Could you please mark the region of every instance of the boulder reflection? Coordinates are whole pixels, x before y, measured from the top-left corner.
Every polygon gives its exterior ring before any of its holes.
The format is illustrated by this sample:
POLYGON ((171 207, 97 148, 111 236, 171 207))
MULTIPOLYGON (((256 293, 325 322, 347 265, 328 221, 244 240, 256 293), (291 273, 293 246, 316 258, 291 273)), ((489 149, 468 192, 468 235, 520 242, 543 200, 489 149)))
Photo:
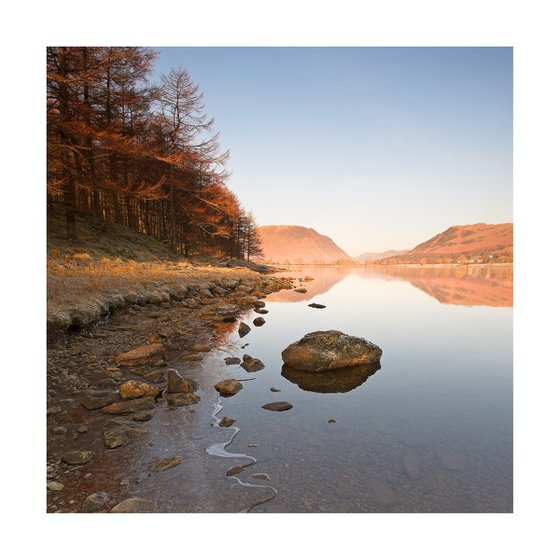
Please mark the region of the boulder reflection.
POLYGON ((380 363, 375 364, 369 364, 348 368, 337 369, 330 372, 312 373, 293 369, 286 365, 283 365, 281 375, 288 380, 296 385, 303 390, 318 393, 345 393, 351 391, 364 383, 367 379, 378 371, 381 367, 380 363))

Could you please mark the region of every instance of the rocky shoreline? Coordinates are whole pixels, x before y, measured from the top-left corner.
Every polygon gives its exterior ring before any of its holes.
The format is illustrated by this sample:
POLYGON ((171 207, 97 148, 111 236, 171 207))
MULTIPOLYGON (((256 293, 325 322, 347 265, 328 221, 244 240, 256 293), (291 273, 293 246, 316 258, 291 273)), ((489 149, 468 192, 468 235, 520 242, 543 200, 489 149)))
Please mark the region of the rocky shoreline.
MULTIPOLYGON (((195 442, 202 425, 196 409, 207 405, 215 379, 201 370, 200 360, 211 355, 224 337, 238 328, 240 314, 270 293, 292 287, 291 279, 266 276, 254 273, 217 270, 211 281, 185 287, 181 297, 166 296, 162 301, 143 300, 116 309, 102 321, 73 332, 50 331, 47 350, 47 512, 124 512, 169 511, 157 500, 158 490, 147 492, 152 499, 135 495, 149 477, 165 476, 179 466, 184 467, 185 457, 168 452, 170 435, 162 432, 171 412, 180 411, 182 419, 178 426, 195 442), (169 392, 170 369, 200 377, 188 391, 169 392)), ((193 511, 204 509, 193 501, 193 511)))

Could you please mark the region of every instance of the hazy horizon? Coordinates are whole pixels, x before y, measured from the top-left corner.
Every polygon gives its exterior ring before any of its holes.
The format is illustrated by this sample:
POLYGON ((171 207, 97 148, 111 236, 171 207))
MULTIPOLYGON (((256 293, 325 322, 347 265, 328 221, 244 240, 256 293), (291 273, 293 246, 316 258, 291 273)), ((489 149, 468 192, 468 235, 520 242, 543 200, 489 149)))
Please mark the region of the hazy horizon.
POLYGON ((230 150, 228 185, 261 225, 301 225, 328 236, 353 257, 365 252, 409 249, 454 225, 513 223, 512 100, 513 48, 488 47, 354 48, 348 47, 258 48, 192 47, 159 48, 153 79, 172 68, 185 67, 204 94, 206 113, 215 118, 215 131, 219 132, 221 148, 230 150))

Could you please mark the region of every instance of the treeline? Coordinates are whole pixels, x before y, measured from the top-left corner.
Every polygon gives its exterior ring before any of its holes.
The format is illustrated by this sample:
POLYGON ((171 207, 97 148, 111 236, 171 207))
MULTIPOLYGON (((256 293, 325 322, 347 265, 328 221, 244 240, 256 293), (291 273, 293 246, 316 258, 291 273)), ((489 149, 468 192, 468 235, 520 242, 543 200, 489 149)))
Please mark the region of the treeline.
POLYGON ((160 240, 184 255, 202 254, 247 258, 261 254, 255 219, 242 208, 239 200, 226 186, 227 173, 224 166, 229 153, 219 151, 218 135, 212 132, 213 120, 205 116, 202 94, 185 69, 172 70, 154 86, 149 79, 157 53, 150 49, 134 47, 47 47, 47 184, 48 202, 64 203, 69 239, 77 238, 75 214, 87 214, 99 220, 123 224, 160 240))

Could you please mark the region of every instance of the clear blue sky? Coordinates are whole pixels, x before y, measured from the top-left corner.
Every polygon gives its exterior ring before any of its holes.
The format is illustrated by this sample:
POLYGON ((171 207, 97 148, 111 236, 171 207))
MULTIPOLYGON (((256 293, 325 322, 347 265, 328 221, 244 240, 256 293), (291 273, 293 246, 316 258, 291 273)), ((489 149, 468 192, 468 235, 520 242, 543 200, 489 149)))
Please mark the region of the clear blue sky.
POLYGON ((513 50, 509 48, 171 48, 160 48, 153 79, 173 68, 184 67, 203 91, 207 115, 214 117, 222 148, 232 151, 227 168, 232 174, 228 184, 261 225, 293 224, 311 227, 329 236, 353 257, 366 251, 410 248, 452 225, 510 222, 513 214, 512 107, 513 50))

